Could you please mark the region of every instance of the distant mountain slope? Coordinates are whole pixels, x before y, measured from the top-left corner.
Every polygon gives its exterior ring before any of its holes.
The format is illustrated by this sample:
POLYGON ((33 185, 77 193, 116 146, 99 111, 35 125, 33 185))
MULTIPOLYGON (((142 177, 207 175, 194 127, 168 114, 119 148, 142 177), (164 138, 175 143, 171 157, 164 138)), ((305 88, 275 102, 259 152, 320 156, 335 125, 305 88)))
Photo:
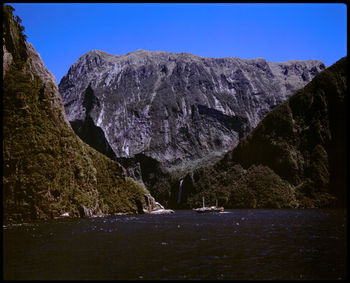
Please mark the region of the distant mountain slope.
POLYGON ((347 58, 345 57, 319 74, 308 84, 302 89, 296 92, 289 100, 273 109, 246 138, 242 139, 236 148, 226 154, 224 158, 213 166, 196 170, 191 174, 187 175, 183 183, 183 195, 188 197, 183 202, 187 205, 200 205, 201 195, 206 195, 209 201, 219 198, 223 204, 229 207, 323 207, 346 206, 347 182, 346 140, 347 110, 347 58))
POLYGON ((143 154, 156 160, 166 167, 178 166, 205 157, 209 154, 230 149, 237 145, 240 139, 249 133, 272 108, 286 100, 291 94, 311 80, 316 74, 325 69, 325 65, 317 60, 301 61, 291 61, 284 63, 271 63, 261 59, 244 60, 237 58, 204 58, 186 53, 152 52, 141 50, 123 55, 112 55, 102 51, 93 50, 83 55, 70 68, 59 84, 59 89, 63 99, 67 116, 74 130, 82 139, 108 156, 126 157, 131 158, 138 154, 143 154), (96 133, 93 138, 85 133, 96 133))
POLYGON ((63 108, 62 102, 55 79, 45 66, 40 57, 31 44, 27 42, 21 24, 21 20, 13 15, 14 8, 6 4, 3 8, 3 160, 3 216, 4 222, 24 221, 42 218, 44 219, 59 216, 64 213, 77 217, 104 213, 127 212, 142 212, 145 205, 145 194, 149 193, 138 183, 126 177, 124 168, 114 161, 93 149, 78 138, 70 127, 63 108))

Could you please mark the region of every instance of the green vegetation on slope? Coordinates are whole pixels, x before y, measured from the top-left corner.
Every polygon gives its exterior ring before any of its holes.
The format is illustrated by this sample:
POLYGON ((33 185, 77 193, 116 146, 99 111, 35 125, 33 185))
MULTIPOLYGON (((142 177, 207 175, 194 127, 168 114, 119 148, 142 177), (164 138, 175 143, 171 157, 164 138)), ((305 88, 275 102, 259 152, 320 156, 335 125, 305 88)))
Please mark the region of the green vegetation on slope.
POLYGON ((4 78, 3 92, 3 201, 4 221, 21 221, 33 219, 55 217, 65 212, 77 217, 91 214, 123 212, 142 212, 145 190, 141 185, 126 177, 121 166, 93 149, 81 141, 66 123, 62 114, 63 107, 54 103, 57 90, 52 82, 45 84, 41 78, 33 71, 30 55, 23 42, 25 38, 22 33, 23 28, 19 28, 20 19, 15 20, 11 6, 3 6, 4 21, 3 26, 6 49, 13 55, 13 61, 4 78))
POLYGON ((9 53, 11 53, 14 58, 15 64, 22 65, 26 62, 28 55, 27 55, 25 42, 26 40, 26 35, 22 32, 24 32, 24 28, 21 24, 22 20, 18 16, 14 17, 13 13, 14 9, 11 5, 3 6, 3 36, 4 42, 9 53))
POLYGON ((218 205, 227 208, 291 208, 296 207, 296 204, 292 186, 282 179, 269 168, 265 166, 251 166, 247 171, 237 163, 236 165, 220 170, 212 166, 198 169, 193 172, 193 178, 192 182, 185 179, 183 186, 184 190, 190 191, 189 196, 187 200, 189 207, 198 207, 202 206, 202 197, 205 197, 205 201, 206 205, 214 205, 218 199, 218 205))
POLYGON ((227 208, 268 208, 291 207, 323 207, 346 206, 346 172, 347 168, 346 157, 346 100, 347 86, 346 81, 347 59, 343 58, 333 65, 319 74, 305 87, 294 94, 289 100, 273 109, 246 138, 242 139, 236 148, 228 153, 216 164, 200 168, 189 174, 184 178, 183 189, 183 195, 187 197, 184 206, 194 207, 201 206, 201 197, 205 196, 206 202, 214 204, 216 199, 227 208))
POLYGON ((237 162, 246 168, 254 164, 262 164, 270 168, 283 179, 296 187, 298 200, 302 206, 333 206, 336 197, 338 205, 345 205, 346 185, 346 95, 347 91, 346 78, 347 59, 343 58, 333 65, 319 74, 305 87, 294 94, 288 101, 277 107, 267 115, 248 137, 242 140, 229 157, 233 163, 237 162))

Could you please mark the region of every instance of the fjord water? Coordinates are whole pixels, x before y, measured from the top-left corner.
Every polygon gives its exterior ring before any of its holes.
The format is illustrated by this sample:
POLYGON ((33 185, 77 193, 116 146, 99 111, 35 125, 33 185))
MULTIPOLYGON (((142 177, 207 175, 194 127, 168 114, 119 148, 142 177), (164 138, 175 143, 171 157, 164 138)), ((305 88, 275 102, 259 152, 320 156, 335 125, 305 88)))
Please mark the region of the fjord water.
POLYGON ((346 279, 346 210, 246 210, 229 210, 224 213, 200 214, 190 210, 179 210, 172 214, 156 215, 128 215, 81 219, 64 219, 3 227, 3 269, 4 279, 346 279))

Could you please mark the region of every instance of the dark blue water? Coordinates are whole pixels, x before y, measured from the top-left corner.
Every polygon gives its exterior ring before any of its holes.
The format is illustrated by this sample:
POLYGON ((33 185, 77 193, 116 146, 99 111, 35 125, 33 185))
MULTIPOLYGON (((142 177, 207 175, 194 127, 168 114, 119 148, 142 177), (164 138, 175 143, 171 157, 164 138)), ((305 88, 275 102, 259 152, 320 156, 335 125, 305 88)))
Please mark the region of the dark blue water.
POLYGON ((113 216, 85 219, 66 219, 4 227, 3 232, 3 263, 4 279, 291 279, 346 279, 346 212, 331 210, 230 210, 225 213, 199 214, 188 209, 172 214, 160 215, 113 216))

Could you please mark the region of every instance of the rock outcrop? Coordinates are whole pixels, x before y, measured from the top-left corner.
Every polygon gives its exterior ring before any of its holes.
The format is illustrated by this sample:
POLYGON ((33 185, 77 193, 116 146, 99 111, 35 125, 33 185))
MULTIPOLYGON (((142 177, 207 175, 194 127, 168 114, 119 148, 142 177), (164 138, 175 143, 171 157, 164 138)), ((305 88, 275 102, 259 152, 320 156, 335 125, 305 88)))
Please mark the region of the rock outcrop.
POLYGON ((60 217, 80 217, 121 212, 136 213, 143 213, 143 208, 146 204, 144 196, 150 194, 142 185, 127 177, 125 169, 118 163, 108 158, 80 140, 69 125, 54 76, 48 71, 39 55, 31 44, 26 41, 20 18, 13 15, 14 8, 6 4, 3 8, 3 158, 3 218, 4 222, 24 221, 60 217))
POLYGON ((174 211, 170 209, 166 209, 158 202, 156 202, 154 198, 150 195, 145 195, 145 200, 146 200, 145 204, 143 208, 144 213, 157 214, 165 214, 174 213, 174 211))
POLYGON ((280 63, 267 62, 262 58, 247 60, 236 58, 204 58, 186 53, 152 52, 141 50, 123 55, 112 55, 102 51, 93 50, 80 57, 78 61, 71 66, 68 72, 62 79, 59 85, 68 119, 76 133, 89 144, 105 154, 122 158, 132 158, 139 154, 143 154, 158 161, 162 166, 169 167, 186 165, 197 160, 232 148, 238 144, 239 140, 248 134, 271 109, 285 101, 292 94, 311 80, 316 74, 325 69, 325 64, 315 60, 280 63), (90 132, 99 132, 95 141, 83 134, 88 128, 90 132))

